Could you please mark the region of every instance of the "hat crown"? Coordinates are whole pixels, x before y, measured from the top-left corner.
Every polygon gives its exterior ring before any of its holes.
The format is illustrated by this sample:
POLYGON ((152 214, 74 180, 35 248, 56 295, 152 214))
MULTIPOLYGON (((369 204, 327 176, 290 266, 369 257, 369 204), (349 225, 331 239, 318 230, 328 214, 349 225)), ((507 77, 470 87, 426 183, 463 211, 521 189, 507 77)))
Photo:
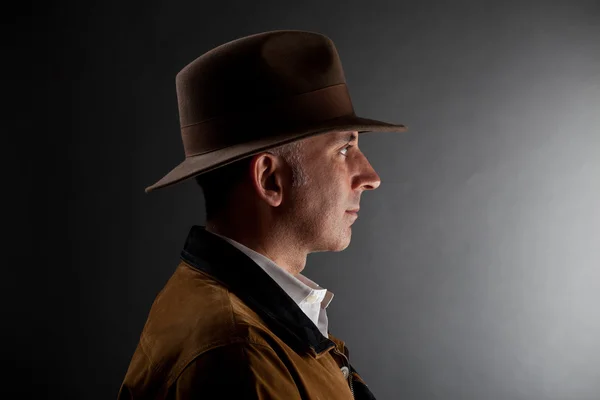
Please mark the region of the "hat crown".
POLYGON ((332 40, 319 33, 286 30, 266 32, 242 38, 226 43, 211 50, 191 62, 178 73, 176 79, 177 94, 181 127, 215 118, 246 111, 264 104, 274 103, 279 100, 346 82, 339 55, 332 40))

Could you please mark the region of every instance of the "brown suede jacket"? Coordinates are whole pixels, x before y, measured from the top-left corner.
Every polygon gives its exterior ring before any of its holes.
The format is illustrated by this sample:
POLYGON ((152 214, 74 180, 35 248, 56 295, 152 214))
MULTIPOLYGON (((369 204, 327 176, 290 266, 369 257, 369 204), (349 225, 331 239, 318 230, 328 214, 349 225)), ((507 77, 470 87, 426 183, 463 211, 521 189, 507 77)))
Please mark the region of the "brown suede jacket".
POLYGON ((279 285, 242 252, 221 238, 206 231, 204 226, 193 226, 186 240, 178 267, 154 301, 119 392, 118 399, 248 399, 325 400, 376 399, 349 361, 349 353, 343 342, 330 334, 326 339, 313 323, 279 285))

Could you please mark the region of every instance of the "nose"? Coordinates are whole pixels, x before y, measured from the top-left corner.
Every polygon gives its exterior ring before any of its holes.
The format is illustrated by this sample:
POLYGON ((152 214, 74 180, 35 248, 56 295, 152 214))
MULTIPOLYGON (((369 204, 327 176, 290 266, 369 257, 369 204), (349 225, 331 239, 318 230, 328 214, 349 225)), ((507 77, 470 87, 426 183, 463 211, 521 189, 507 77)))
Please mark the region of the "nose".
POLYGON ((361 153, 362 157, 361 172, 358 179, 359 186, 366 190, 372 190, 377 189, 380 185, 381 181, 379 176, 371 165, 367 158, 361 153))
POLYGON ((380 185, 381 182, 380 178, 373 168, 371 167, 372 174, 371 172, 372 177, 368 180, 368 182, 364 184, 365 190, 372 190, 377 189, 380 185))

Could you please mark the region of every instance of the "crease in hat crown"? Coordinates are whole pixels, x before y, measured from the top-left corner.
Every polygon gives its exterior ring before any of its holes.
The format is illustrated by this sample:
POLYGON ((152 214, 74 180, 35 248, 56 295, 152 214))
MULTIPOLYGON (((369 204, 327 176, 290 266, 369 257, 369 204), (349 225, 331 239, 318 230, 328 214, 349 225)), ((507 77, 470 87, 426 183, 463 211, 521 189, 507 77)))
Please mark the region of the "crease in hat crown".
POLYGON ((176 86, 181 137, 186 158, 156 183, 146 188, 146 193, 187 179, 266 149, 320 133, 349 130, 362 132, 377 131, 406 131, 405 126, 359 117, 355 114, 338 51, 330 38, 320 33, 300 30, 274 30, 236 39, 209 50, 182 68, 176 76, 176 86))

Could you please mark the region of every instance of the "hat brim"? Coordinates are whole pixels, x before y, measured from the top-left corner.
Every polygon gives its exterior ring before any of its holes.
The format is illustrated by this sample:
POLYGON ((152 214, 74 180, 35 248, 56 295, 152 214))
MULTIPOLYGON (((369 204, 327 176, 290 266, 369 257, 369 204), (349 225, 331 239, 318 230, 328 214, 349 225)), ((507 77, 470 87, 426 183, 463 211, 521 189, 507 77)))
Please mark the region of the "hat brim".
POLYGON ((219 168, 244 158, 284 144, 320 134, 349 131, 357 131, 361 134, 372 132, 403 132, 407 130, 406 125, 393 124, 371 119, 364 118, 353 115, 333 119, 290 132, 283 133, 258 140, 228 147, 201 155, 188 157, 158 181, 145 189, 146 193, 176 184, 194 176, 219 168))

